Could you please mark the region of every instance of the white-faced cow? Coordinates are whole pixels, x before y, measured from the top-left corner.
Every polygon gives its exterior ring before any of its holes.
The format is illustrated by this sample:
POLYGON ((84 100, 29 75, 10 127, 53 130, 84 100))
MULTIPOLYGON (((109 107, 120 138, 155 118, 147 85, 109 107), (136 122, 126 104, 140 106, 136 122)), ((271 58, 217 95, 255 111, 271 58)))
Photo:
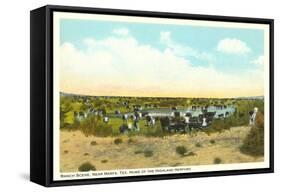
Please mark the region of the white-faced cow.
POLYGON ((127 123, 128 121, 128 114, 123 114, 122 116, 123 122, 127 123))
POLYGON ((203 117, 202 128, 206 128, 208 126, 206 117, 203 117))
POLYGON ((155 125, 155 118, 154 118, 151 116, 147 115, 146 118, 146 125, 152 127, 155 125))
POLYGON ((109 121, 109 117, 105 116, 103 118, 103 122, 106 123, 110 122, 109 121))
POLYGON ((256 107, 255 106, 254 110, 249 112, 249 125, 255 125, 255 121, 257 112, 258 112, 258 108, 256 107))

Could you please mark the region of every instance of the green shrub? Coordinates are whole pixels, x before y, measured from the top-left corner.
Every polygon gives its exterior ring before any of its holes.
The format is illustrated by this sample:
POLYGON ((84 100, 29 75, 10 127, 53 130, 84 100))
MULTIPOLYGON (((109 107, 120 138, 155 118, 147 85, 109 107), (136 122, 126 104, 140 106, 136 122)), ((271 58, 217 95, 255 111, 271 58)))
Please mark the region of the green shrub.
POLYGON ((187 150, 185 146, 177 146, 176 149, 176 151, 179 155, 184 156, 187 152, 187 150))
POLYGON ((89 156, 91 154, 87 153, 84 153, 84 156, 89 156))
POLYGON ((205 129, 205 132, 208 133, 222 132, 222 131, 230 129, 231 125, 232 126, 229 120, 227 119, 216 119, 214 120, 213 120, 212 124, 207 128, 209 129, 205 129))
POLYGON ((143 151, 142 150, 138 150, 133 153, 138 154, 143 153, 143 151))
POLYGON ((116 138, 114 141, 115 144, 118 145, 122 143, 124 141, 120 138, 116 138))
POLYGON ((153 151, 151 150, 145 150, 144 153, 145 158, 146 157, 150 157, 153 156, 153 151))
POLYGON ((211 144, 215 144, 217 142, 213 139, 211 140, 210 141, 211 144))
POLYGON ((80 172, 93 171, 97 170, 96 169, 95 166, 90 163, 91 162, 85 162, 87 163, 83 163, 78 169, 80 172))
POLYGON ((129 138, 128 141, 129 145, 131 143, 135 143, 135 140, 133 138, 129 138))
POLYGON ((264 122, 263 118, 264 118, 263 114, 258 113, 256 120, 256 126, 252 127, 249 133, 243 141, 243 143, 241 147, 240 146, 240 150, 242 153, 254 156, 263 156, 264 154, 264 122))
POLYGON ((186 156, 193 156, 197 155, 197 154, 191 151, 191 153, 190 151, 187 155, 186 153, 186 156))
POLYGON ((166 133, 164 133, 159 122, 160 121, 156 121, 156 122, 154 126, 155 127, 150 127, 146 129, 142 132, 142 134, 149 137, 149 136, 156 137, 162 137, 166 135, 166 133))
POLYGON ((101 163, 107 163, 109 161, 106 159, 102 160, 101 159, 101 163))
POLYGON ((218 164, 222 163, 222 160, 220 158, 216 157, 213 162, 214 164, 218 164))
POLYGON ((95 141, 93 141, 90 143, 92 146, 97 145, 97 142, 95 141))
POLYGON ((202 147, 201 143, 196 143, 195 146, 198 147, 202 147))
POLYGON ((92 116, 94 117, 90 117, 81 122, 79 128, 86 136, 92 135, 104 137, 107 136, 111 136, 112 134, 112 127, 108 124, 104 123, 101 118, 102 117, 96 116, 92 116))

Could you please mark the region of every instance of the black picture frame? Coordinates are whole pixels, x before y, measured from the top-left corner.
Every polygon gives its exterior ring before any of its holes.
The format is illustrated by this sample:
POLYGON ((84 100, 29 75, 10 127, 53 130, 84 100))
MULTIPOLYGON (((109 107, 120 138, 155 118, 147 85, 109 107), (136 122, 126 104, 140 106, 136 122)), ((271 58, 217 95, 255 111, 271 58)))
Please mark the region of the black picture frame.
POLYGON ((147 11, 125 10, 97 8, 79 7, 48 5, 34 10, 30 11, 30 46, 31 44, 30 54, 30 117, 30 180, 41 185, 50 187, 68 185, 93 184, 104 183, 140 181, 169 179, 190 178, 217 176, 236 175, 265 173, 274 173, 274 82, 274 28, 274 19, 251 18, 207 15, 202 15, 179 13, 155 12, 147 11), (148 176, 140 176, 120 177, 96 179, 85 179, 62 181, 54 181, 53 178, 53 133, 52 124, 53 120, 52 116, 53 112, 53 61, 52 62, 53 54, 53 11, 65 12, 106 14, 113 15, 136 16, 140 16, 162 18, 187 19, 198 20, 217 21, 230 22, 247 23, 268 24, 270 27, 270 83, 269 87, 270 91, 270 131, 270 147, 269 151, 270 161, 270 168, 221 171, 189 173, 171 174, 148 176))

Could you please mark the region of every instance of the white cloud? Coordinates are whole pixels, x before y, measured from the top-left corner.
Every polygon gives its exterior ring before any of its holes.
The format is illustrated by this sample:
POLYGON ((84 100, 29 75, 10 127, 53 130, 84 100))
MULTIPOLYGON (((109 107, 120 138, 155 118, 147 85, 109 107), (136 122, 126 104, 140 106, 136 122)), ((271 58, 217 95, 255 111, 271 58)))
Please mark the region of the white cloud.
POLYGON ((215 60, 215 58, 212 54, 204 52, 199 51, 187 45, 183 45, 174 41, 171 36, 171 33, 168 31, 164 31, 160 32, 160 41, 167 46, 166 52, 167 51, 171 52, 179 56, 184 56, 193 57, 197 59, 209 61, 210 62, 215 60))
MULTIPOLYGON (((185 58, 179 56, 173 51, 161 51, 149 45, 140 43, 133 37, 129 35, 124 37, 109 37, 105 39, 99 40, 93 38, 83 40, 86 49, 80 49, 76 47, 71 43, 65 43, 61 45, 60 52, 60 77, 61 87, 63 91, 78 93, 97 95, 110 95, 159 96, 196 96, 201 97, 224 96, 242 96, 254 91, 261 85, 252 80, 251 74, 243 75, 228 74, 220 72, 211 67, 197 67, 192 65, 190 61, 185 58), (240 92, 233 92, 238 89, 240 92)), ((168 33, 163 33, 162 38, 170 39, 168 33)))
POLYGON ((255 59, 250 62, 258 66, 259 67, 263 67, 264 65, 264 57, 265 56, 261 55, 259 56, 255 59))
POLYGON ((250 52, 251 50, 247 45, 246 43, 238 39, 232 38, 226 38, 221 40, 220 40, 217 46, 217 50, 224 53, 231 54, 245 54, 250 52))
POLYGON ((113 32, 114 34, 122 36, 126 36, 129 35, 129 30, 126 28, 116 28, 118 29, 114 29, 113 32))

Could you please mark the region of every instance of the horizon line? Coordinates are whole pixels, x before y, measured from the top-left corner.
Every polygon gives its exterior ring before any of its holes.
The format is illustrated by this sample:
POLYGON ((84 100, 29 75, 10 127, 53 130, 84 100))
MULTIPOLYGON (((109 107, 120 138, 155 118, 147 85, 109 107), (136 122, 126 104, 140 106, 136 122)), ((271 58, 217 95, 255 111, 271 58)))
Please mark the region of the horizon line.
POLYGON ((176 97, 166 96, 134 96, 124 95, 120 96, 116 95, 117 96, 103 95, 92 95, 76 93, 65 92, 63 91, 59 91, 60 93, 61 94, 76 95, 92 97, 127 97, 144 98, 190 98, 207 99, 236 99, 247 98, 251 98, 264 97, 264 95, 245 96, 229 97, 192 97, 180 96, 176 97))

